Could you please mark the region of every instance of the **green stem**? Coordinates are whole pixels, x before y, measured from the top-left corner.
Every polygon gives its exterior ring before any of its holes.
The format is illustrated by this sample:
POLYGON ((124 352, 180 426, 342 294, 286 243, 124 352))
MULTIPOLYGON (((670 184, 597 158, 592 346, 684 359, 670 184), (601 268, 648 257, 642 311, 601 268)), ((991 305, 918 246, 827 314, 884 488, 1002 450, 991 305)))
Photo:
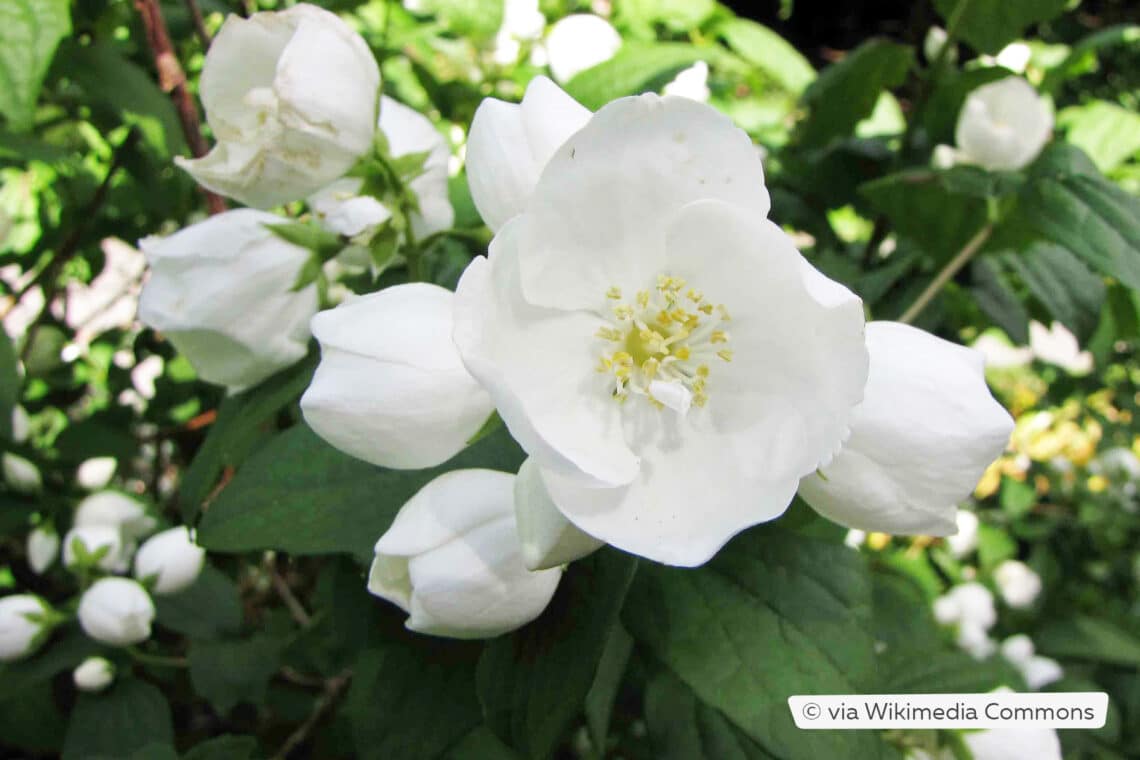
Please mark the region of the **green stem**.
POLYGON ((127 647, 126 650, 131 657, 139 663, 161 667, 182 668, 187 668, 188 664, 185 658, 149 654, 141 651, 136 647, 127 647))
POLYGON ((898 321, 907 324, 912 324, 921 313, 946 285, 978 252, 989 238, 993 231, 994 227, 992 222, 983 226, 943 268, 903 314, 898 321))

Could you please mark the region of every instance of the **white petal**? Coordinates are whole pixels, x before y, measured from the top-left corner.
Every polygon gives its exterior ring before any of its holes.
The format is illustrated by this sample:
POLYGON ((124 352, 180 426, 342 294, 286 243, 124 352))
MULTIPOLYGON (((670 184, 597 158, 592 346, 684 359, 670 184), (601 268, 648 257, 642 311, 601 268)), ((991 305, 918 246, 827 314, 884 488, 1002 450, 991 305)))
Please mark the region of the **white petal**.
POLYGON ((1023 665, 1022 672, 1028 686, 1033 690, 1038 690, 1063 678, 1064 673, 1059 663, 1049 658, 1040 656, 1034 656, 1023 665))
POLYGON ((157 533, 142 544, 134 558, 134 577, 141 581, 153 578, 153 593, 158 594, 174 594, 191 586, 197 579, 205 563, 205 551, 195 543, 188 528, 180 526, 157 533))
POLYGON ((376 198, 359 195, 363 181, 356 178, 342 178, 323 188, 308 198, 307 202, 324 227, 340 235, 354 237, 377 227, 391 217, 391 213, 376 198))
POLYGON ((963 106, 956 128, 956 141, 959 149, 972 161, 992 170, 1018 170, 1031 162, 1039 153, 1052 134, 1053 116, 1047 104, 1030 84, 1020 77, 1010 77, 982 86, 971 92, 963 106))
POLYGON ((494 410, 489 396, 465 369, 451 337, 454 294, 435 285, 417 283, 392 287, 348 302, 314 317, 311 329, 323 347, 321 363, 300 403, 307 423, 328 442, 347 453, 377 465, 396 468, 423 468, 443 463, 464 448, 494 410))
POLYGON ((1024 666, 1034 657, 1035 648, 1030 638, 1023 633, 1006 638, 1001 645, 1001 652, 1003 657, 1011 663, 1020 667, 1024 666))
POLYGON ((550 498, 542 481, 539 467, 533 459, 528 458, 521 467, 516 478, 514 495, 517 527, 524 563, 529 570, 539 570, 566 564, 589 554, 601 547, 603 543, 578 529, 561 514, 550 498))
POLYGON ((536 77, 529 85, 521 103, 517 105, 491 98, 484 100, 477 110, 468 137, 466 156, 468 179, 473 200, 487 226, 496 231, 525 208, 544 168, 556 150, 589 119, 591 114, 546 77, 536 77))
POLYGON ((946 543, 954 557, 961 558, 969 554, 977 548, 979 523, 977 516, 971 512, 961 509, 956 512, 955 521, 957 532, 946 537, 946 543))
POLYGON ((1012 724, 1000 728, 963 732, 962 738, 975 760, 1062 760, 1061 744, 1055 730, 1047 727, 1012 724))
POLYGON ((634 292, 659 274, 666 230, 677 211, 692 201, 713 198, 739 207, 757 219, 766 217, 770 204, 760 157, 748 136, 715 108, 684 99, 649 94, 610 102, 559 148, 543 173, 527 208, 527 224, 520 232, 527 255, 522 262, 522 282, 526 298, 534 304, 567 309, 596 309, 607 288, 615 286, 634 292))
POLYGON ((1042 582, 1037 573, 1024 563, 1016 560, 1006 560, 999 564, 994 573, 994 580, 1004 601, 1011 607, 1018 609, 1029 608, 1042 590, 1042 582))
POLYGON ((622 39, 614 27, 601 17, 591 14, 571 14, 557 21, 550 30, 546 39, 550 68, 555 79, 561 82, 569 81, 578 73, 612 58, 621 47, 622 39))
POLYGON ((1008 413, 993 399, 986 387, 981 357, 977 353, 902 324, 875 321, 867 326, 867 343, 872 361, 863 402, 852 417, 852 436, 832 463, 803 481, 799 493, 818 512, 843 525, 870 531, 945 535, 955 530, 955 505, 969 495, 987 466, 1003 451, 1014 424, 1008 413))

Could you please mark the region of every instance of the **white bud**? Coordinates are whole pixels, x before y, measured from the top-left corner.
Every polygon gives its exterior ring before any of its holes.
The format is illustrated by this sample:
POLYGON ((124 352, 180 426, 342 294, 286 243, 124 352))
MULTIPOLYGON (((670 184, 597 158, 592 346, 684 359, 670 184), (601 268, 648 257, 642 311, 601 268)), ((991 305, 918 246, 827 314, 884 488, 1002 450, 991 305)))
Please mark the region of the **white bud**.
POLYGON ((43 573, 53 564, 59 553, 60 545, 60 538, 57 532, 49 526, 38 526, 29 533, 26 544, 26 551, 28 564, 32 571, 38 575, 43 573))
POLYGON ((622 44, 622 38, 610 23, 598 16, 591 14, 571 14, 557 21, 550 29, 545 43, 550 69, 556 82, 567 82, 580 72, 610 59, 617 53, 622 44))
POLYGON ((134 559, 134 577, 142 582, 154 577, 152 591, 156 594, 171 594, 176 593, 192 585, 199 575, 205 562, 205 550, 195 544, 187 527, 181 526, 157 533, 141 545, 134 559))
POLYGON ((518 536, 521 544, 524 562, 529 570, 540 570, 559 566, 588 555, 601 547, 604 543, 581 531, 562 515, 552 501, 542 481, 540 468, 532 458, 528 458, 521 466, 515 481, 514 496, 518 536))
POLYGON ((6 451, 0 460, 5 480, 13 490, 21 493, 32 494, 39 492, 42 488, 42 476, 37 466, 27 459, 18 455, 6 451))
POLYGON ((149 638, 155 613, 153 602, 143 587, 135 581, 127 578, 110 577, 98 580, 83 594, 78 610, 78 617, 82 628, 93 639, 112 646, 127 646, 141 642, 149 638))
POLYGON ((22 406, 17 405, 13 407, 11 417, 12 442, 19 444, 24 443, 28 438, 30 431, 30 421, 29 416, 26 411, 22 406))
POLYGON ((994 572, 994 580, 1002 597, 1009 606, 1018 609, 1023 609, 1030 606, 1042 590, 1042 583, 1040 577, 1028 566, 1024 563, 1016 560, 1007 560, 998 565, 994 572))
POLYGON ((954 587, 946 594, 934 601, 934 614, 939 623, 946 625, 956 623, 985 631, 991 628, 997 621, 997 614, 992 593, 978 582, 969 582, 954 587))
POLYGON ((372 145, 380 82, 379 68, 365 41, 334 13, 303 3, 284 11, 257 13, 246 19, 231 14, 210 45, 201 76, 200 90, 207 119, 218 141, 207 156, 191 160, 177 157, 176 162, 205 187, 257 208, 267 208, 306 197, 346 173, 372 145))
POLYGON ((84 660, 73 672, 73 682, 79 690, 87 692, 97 692, 101 691, 111 684, 114 678, 115 669, 113 664, 103 657, 93 656, 84 660))
POLYGON ((294 292, 293 287, 311 252, 279 238, 265 226, 287 222, 283 218, 250 209, 239 209, 216 215, 165 238, 149 237, 139 242, 152 271, 139 300, 139 320, 162 333, 189 360, 202 379, 237 391, 253 385, 302 358, 308 349, 308 322, 319 306, 315 284, 294 292))
POLYGON ((1035 653, 1035 648, 1030 638, 1023 633, 1006 638, 1001 645, 1001 653, 1006 660, 1019 667, 1023 666, 1031 660, 1035 653))
MULTIPOLYGON (((948 41, 948 34, 944 28, 937 26, 932 26, 928 31, 924 39, 923 50, 925 57, 928 62, 933 62, 937 60, 948 41)), ((957 49, 952 47, 946 52, 946 59, 951 62, 957 60, 957 49)))
POLYGON ((104 490, 92 494, 83 499, 77 507, 73 520, 73 527, 100 525, 115 527, 122 533, 124 543, 132 543, 144 537, 154 530, 156 523, 155 519, 148 514, 144 503, 124 493, 113 490, 104 490))
POLYGON ((977 516, 971 512, 959 509, 956 514, 955 520, 957 529, 957 533, 946 537, 945 541, 952 554, 957 558, 961 558, 971 553, 977 548, 979 523, 977 516))
POLYGON ((31 594, 20 594, 0 598, 0 662, 9 662, 24 658, 35 652, 45 641, 52 625, 51 619, 55 614, 47 603, 39 597, 31 594))
POLYGON ((969 94, 960 113, 956 129, 956 140, 960 159, 993 170, 1015 171, 1024 167, 1035 159, 1051 136, 1053 128, 1053 115, 1047 103, 1025 79, 1013 76, 980 87, 969 94))
POLYGON ((109 572, 121 572, 127 569, 130 551, 123 541, 122 531, 111 525, 92 524, 73 527, 65 536, 63 542, 63 563, 66 568, 73 569, 81 564, 80 546, 84 556, 91 556, 101 553, 102 555, 95 564, 96 568, 109 572))
POLYGON ((368 590, 411 613, 406 624, 409 629, 434 635, 465 639, 493 637, 517 628, 538 617, 552 598, 561 576, 561 568, 530 572, 524 564, 516 527, 512 475, 492 470, 454 470, 432 480, 401 508, 389 530, 379 539, 368 581, 368 590))
POLYGON ((114 457, 96 457, 82 461, 77 470, 77 482, 80 487, 86 490, 93 491, 106 487, 115 473, 118 462, 114 457))
POLYGON ((1041 656, 1033 656, 1020 668, 1030 690, 1038 690, 1061 679, 1064 675, 1062 667, 1053 659, 1041 656))
POLYGON ((960 623, 957 635, 958 646, 976 659, 981 660, 988 657, 997 651, 997 644, 987 633, 985 629, 980 626, 968 623, 960 623))

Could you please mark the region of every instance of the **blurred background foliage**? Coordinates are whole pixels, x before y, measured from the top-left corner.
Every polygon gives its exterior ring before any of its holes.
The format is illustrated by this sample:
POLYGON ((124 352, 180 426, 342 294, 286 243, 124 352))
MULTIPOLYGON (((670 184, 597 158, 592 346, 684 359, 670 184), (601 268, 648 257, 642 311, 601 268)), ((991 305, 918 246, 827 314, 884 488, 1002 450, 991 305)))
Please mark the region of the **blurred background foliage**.
MULTIPOLYGON (((149 498, 172 523, 197 521, 212 562, 194 588, 159 602, 157 633, 147 651, 111 654, 127 673, 106 695, 76 695, 69 670, 99 647, 67 628, 33 659, 0 668, 0 744, 19 755, 218 758, 261 756, 368 757, 895 757, 929 737, 795 734, 781 700, 826 685, 885 692, 969 691, 1023 683, 999 654, 976 662, 930 617, 931 602, 959 581, 992 581, 1001 562, 1019 558, 1039 574, 1045 588, 1028 609, 1002 608, 994 636, 1027 633, 1066 673, 1048 689, 1104 689, 1111 694, 1110 723, 1101 731, 1061 733, 1068 757, 1140 757, 1140 440, 1135 419, 1140 405, 1140 8, 1126 1, 974 0, 957 21, 955 55, 929 61, 921 50, 928 28, 954 16, 954 1, 717 3, 712 0, 542 0, 548 24, 578 11, 607 17, 623 40, 614 56, 563 81, 570 94, 592 109, 625 94, 660 90, 696 62, 708 64, 707 95, 765 150, 773 212, 814 264, 859 292, 874 319, 896 319, 981 228, 991 225, 982 247, 918 316, 917 324, 956 341, 986 345, 992 386, 1019 421, 1010 448, 982 479, 971 508, 981 520, 976 548, 961 554, 937 539, 867 535, 856 552, 842 545, 842 532, 796 505, 784 520, 737 539, 714 565, 746 570, 765 589, 746 608, 754 648, 694 653, 677 631, 716 624, 682 608, 679 571, 629 564, 607 551, 576 567, 543 621, 484 647, 405 636, 397 613, 366 595, 359 563, 401 502, 420 482, 347 460, 300 427, 296 401, 314 367, 312 358, 238 397, 197 381, 189 364, 133 318, 143 264, 134 244, 145 235, 171 232, 206 215, 206 199, 171 159, 189 152, 180 88, 193 97, 206 45, 226 15, 280 7, 270 0, 160 2, 179 68, 155 56, 136 4, 122 0, 0 0, 0 428, 7 453, 35 464, 43 484, 24 483, 10 466, 0 499, 0 586, 59 598, 69 581, 61 568, 36 576, 26 568, 24 539, 33 524, 65 530, 77 499, 108 484, 149 498), (928 168, 935 145, 952 142, 957 111, 970 89, 1008 74, 1012 67, 1054 100, 1058 140, 1022 175, 928 168), (716 661, 739 659, 756 677, 752 687, 708 681, 716 661), (1080 343, 1040 341, 1029 349, 1032 322, 1063 325, 1080 343), (17 405, 28 412, 27 436, 8 423, 17 405), (595 600, 569 615, 575 594, 595 600), (833 572, 812 582, 814 565, 833 572)), ((325 0, 359 30, 382 62, 384 92, 428 115, 454 148, 451 191, 457 226, 474 234, 440 241, 428 254, 433 279, 448 286, 487 240, 460 171, 466 128, 483 97, 518 100, 531 77, 549 73, 542 38, 502 50, 502 0, 325 0)), ((499 440, 483 459, 508 463, 518 453, 499 440)))

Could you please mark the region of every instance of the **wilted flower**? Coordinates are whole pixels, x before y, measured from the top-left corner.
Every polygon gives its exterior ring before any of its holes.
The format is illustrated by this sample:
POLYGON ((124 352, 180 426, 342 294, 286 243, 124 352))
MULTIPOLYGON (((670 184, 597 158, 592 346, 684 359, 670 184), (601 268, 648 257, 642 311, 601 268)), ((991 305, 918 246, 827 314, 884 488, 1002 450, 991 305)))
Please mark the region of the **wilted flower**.
POLYGON ((360 156, 372 148, 381 73, 365 41, 334 14, 310 4, 300 4, 284 11, 255 13, 247 19, 230 15, 210 46, 201 75, 200 90, 207 118, 218 142, 207 156, 197 159, 176 158, 176 162, 205 187, 254 207, 266 208, 305 197, 346 173, 360 156))
POLYGON ((1010 607, 1021 609, 1029 607, 1042 590, 1042 583, 1040 577, 1025 563, 1015 560, 1006 560, 999 564, 994 572, 994 580, 1002 597, 1010 607))
POLYGON ((561 568, 532 572, 525 568, 517 535, 512 491, 515 476, 489 470, 454 470, 432 480, 402 507, 388 531, 379 539, 368 582, 369 591, 393 603, 410 614, 406 624, 410 630, 455 638, 488 638, 513 630, 536 618, 549 603, 561 577, 561 568))
POLYGON ((41 597, 30 594, 19 594, 0 598, 0 662, 11 662, 25 657, 35 652, 45 641, 53 623, 54 611, 41 597))
POLYGON ((162 333, 190 360, 202 379, 237 390, 252 386, 303 357, 307 350, 309 320, 319 308, 315 284, 294 292, 292 288, 311 252, 277 237, 266 225, 284 222, 283 218, 246 208, 216 215, 165 238, 149 237, 139 243, 150 262, 151 273, 140 298, 139 319, 162 333))
POLYGON ((185 589, 194 583, 203 568, 206 552, 194 542, 187 527, 180 526, 157 533, 141 545, 134 559, 134 577, 142 582, 154 579, 150 587, 154 594, 173 594, 185 589))
POLYGON ((28 565, 36 575, 44 573, 53 564, 59 553, 60 545, 60 538, 57 532, 50 526, 38 526, 29 532, 26 544, 26 552, 28 565))
POLYGON ((609 22, 594 14, 572 14, 557 21, 548 32, 545 42, 549 66, 555 80, 562 82, 569 81, 578 73, 608 60, 614 56, 622 45, 622 38, 609 22))
POLYGON ((130 549, 124 542, 123 535, 119 528, 108 524, 75 525, 65 536, 63 542, 63 565, 69 569, 85 564, 85 558, 99 556, 93 566, 108 572, 123 572, 129 567, 130 549))
POLYGON ((114 678, 114 665, 104 657, 93 656, 87 658, 73 670, 73 682, 79 690, 87 692, 97 692, 101 691, 111 684, 114 678))
POLYGON ((955 135, 958 151, 957 157, 960 162, 977 164, 986 169, 1012 171, 1023 168, 1036 158, 1052 134, 1053 116, 1048 105, 1028 82, 1019 77, 1009 77, 977 88, 967 98, 959 116, 955 135))
POLYGON ((389 288, 350 301, 317 315, 312 322, 313 335, 321 342, 322 358, 314 378, 300 402, 306 421, 313 430, 338 449, 374 464, 397 468, 424 468, 442 463, 462 450, 494 410, 488 395, 465 369, 451 337, 454 294, 434 284, 414 283, 389 288))
POLYGON ((109 577, 98 580, 82 594, 78 610, 78 618, 82 628, 93 639, 112 646, 126 646, 138 643, 149 638, 155 613, 153 602, 141 584, 131 579, 116 577, 109 577))

